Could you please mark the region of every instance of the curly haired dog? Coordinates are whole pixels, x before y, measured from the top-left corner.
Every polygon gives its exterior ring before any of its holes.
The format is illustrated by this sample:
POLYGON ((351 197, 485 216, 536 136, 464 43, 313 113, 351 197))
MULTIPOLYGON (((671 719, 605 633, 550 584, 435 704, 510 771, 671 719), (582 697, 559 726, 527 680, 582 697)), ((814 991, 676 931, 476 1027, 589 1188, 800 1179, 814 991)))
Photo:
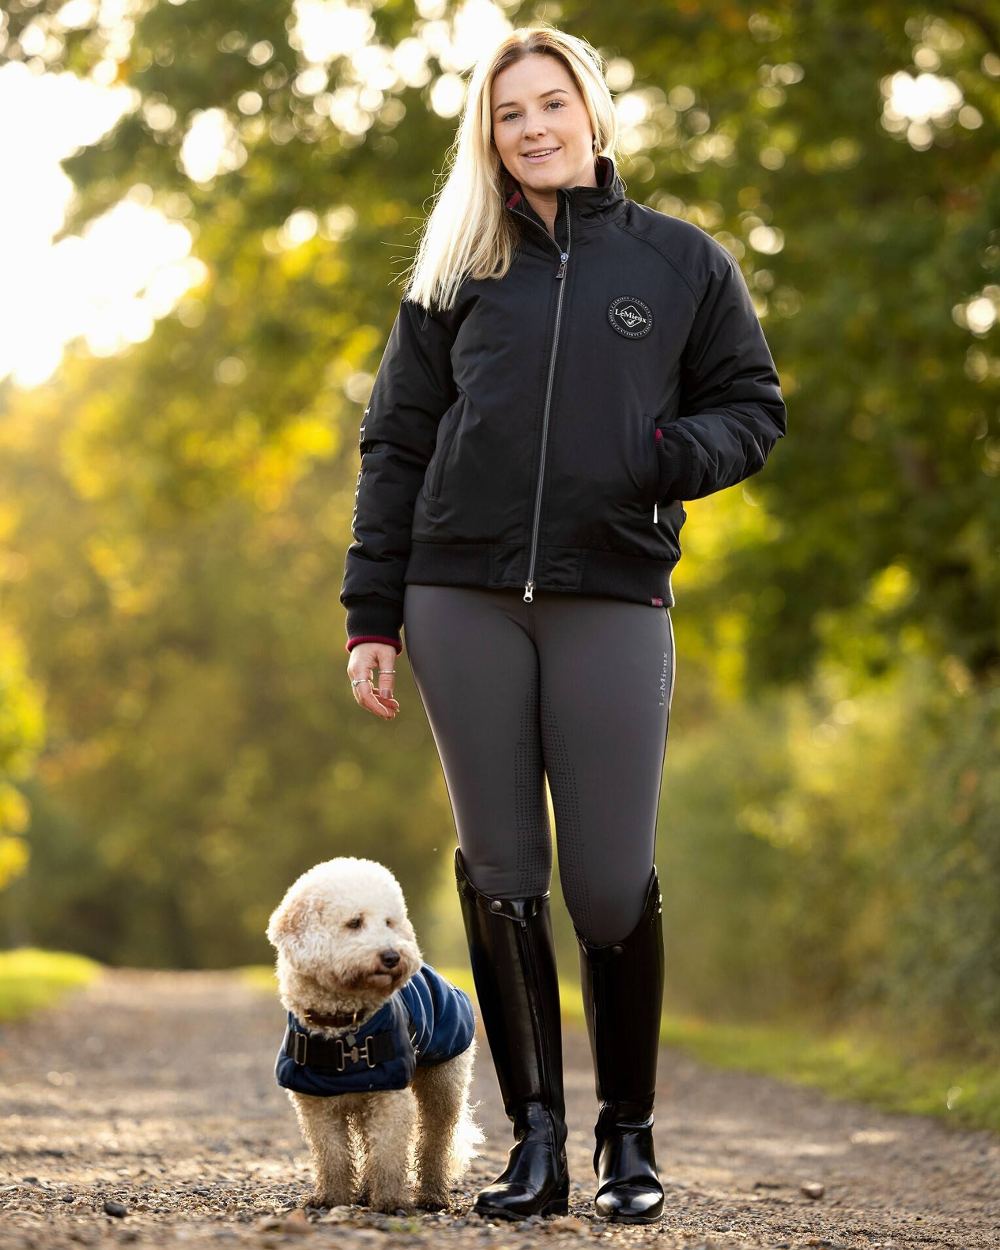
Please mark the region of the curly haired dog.
POLYGON ((316 1188, 306 1204, 326 1207, 359 1202, 381 1212, 408 1211, 414 1206, 438 1210, 448 1206, 450 1185, 463 1177, 483 1135, 469 1108, 469 1090, 476 1046, 473 1010, 470 998, 423 961, 399 883, 387 867, 368 858, 340 857, 313 866, 292 884, 268 922, 267 937, 277 951, 276 972, 281 1000, 289 1016, 274 1070, 278 1083, 287 1090, 310 1153, 316 1188))

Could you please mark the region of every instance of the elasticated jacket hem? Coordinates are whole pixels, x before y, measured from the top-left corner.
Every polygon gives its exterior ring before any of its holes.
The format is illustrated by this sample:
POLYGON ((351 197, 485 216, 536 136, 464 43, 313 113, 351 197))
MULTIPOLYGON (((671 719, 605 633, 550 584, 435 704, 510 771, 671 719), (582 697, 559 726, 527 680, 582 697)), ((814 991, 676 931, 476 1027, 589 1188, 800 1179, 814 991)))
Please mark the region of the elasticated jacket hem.
MULTIPOLYGON (((626 556, 618 552, 592 549, 552 548, 543 545, 539 550, 550 575, 544 590, 584 595, 612 597, 662 608, 674 607, 671 579, 673 565, 667 566, 660 560, 626 556)), ((413 541, 405 583, 457 585, 523 589, 527 559, 523 546, 496 544, 450 544, 413 541)))

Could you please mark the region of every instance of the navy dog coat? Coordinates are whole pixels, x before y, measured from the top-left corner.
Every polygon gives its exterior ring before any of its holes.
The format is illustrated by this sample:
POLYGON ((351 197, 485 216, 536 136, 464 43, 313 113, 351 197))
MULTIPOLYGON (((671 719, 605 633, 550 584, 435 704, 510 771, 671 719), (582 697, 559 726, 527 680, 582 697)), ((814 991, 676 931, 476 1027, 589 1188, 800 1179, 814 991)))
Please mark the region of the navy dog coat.
POLYGON ((472 1042, 476 1028, 470 996, 440 975, 431 965, 423 962, 418 972, 402 987, 394 992, 369 1020, 337 1037, 329 1038, 310 1030, 290 1011, 275 1068, 276 1082, 285 1089, 316 1096, 400 1089, 410 1085, 416 1066, 438 1064, 463 1052, 472 1042))

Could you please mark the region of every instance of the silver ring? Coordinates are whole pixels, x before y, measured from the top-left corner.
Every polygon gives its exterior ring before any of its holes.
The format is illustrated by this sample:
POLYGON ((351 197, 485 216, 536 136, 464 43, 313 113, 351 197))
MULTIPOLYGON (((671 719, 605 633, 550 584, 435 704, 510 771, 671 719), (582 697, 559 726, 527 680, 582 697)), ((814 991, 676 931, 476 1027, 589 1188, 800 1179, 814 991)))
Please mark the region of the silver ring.
MULTIPOLYGON (((353 688, 366 681, 371 682, 373 679, 371 675, 367 675, 369 676, 358 679, 353 679, 351 682, 353 688)), ((394 675, 396 670, 380 670, 380 674, 389 675, 394 675)))

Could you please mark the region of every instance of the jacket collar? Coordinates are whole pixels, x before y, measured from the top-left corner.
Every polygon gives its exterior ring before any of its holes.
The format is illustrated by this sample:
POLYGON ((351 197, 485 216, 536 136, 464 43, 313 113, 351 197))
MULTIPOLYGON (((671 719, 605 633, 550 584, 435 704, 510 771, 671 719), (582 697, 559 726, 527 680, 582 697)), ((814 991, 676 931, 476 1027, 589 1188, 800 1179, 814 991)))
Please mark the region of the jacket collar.
MULTIPOLYGON (((624 184, 611 157, 599 154, 596 159, 596 186, 575 186, 556 190, 561 203, 568 199, 573 223, 603 224, 617 217, 626 198, 624 184)), ((521 190, 520 184, 504 166, 503 171, 504 206, 520 217, 531 219, 545 229, 544 223, 521 190)))

